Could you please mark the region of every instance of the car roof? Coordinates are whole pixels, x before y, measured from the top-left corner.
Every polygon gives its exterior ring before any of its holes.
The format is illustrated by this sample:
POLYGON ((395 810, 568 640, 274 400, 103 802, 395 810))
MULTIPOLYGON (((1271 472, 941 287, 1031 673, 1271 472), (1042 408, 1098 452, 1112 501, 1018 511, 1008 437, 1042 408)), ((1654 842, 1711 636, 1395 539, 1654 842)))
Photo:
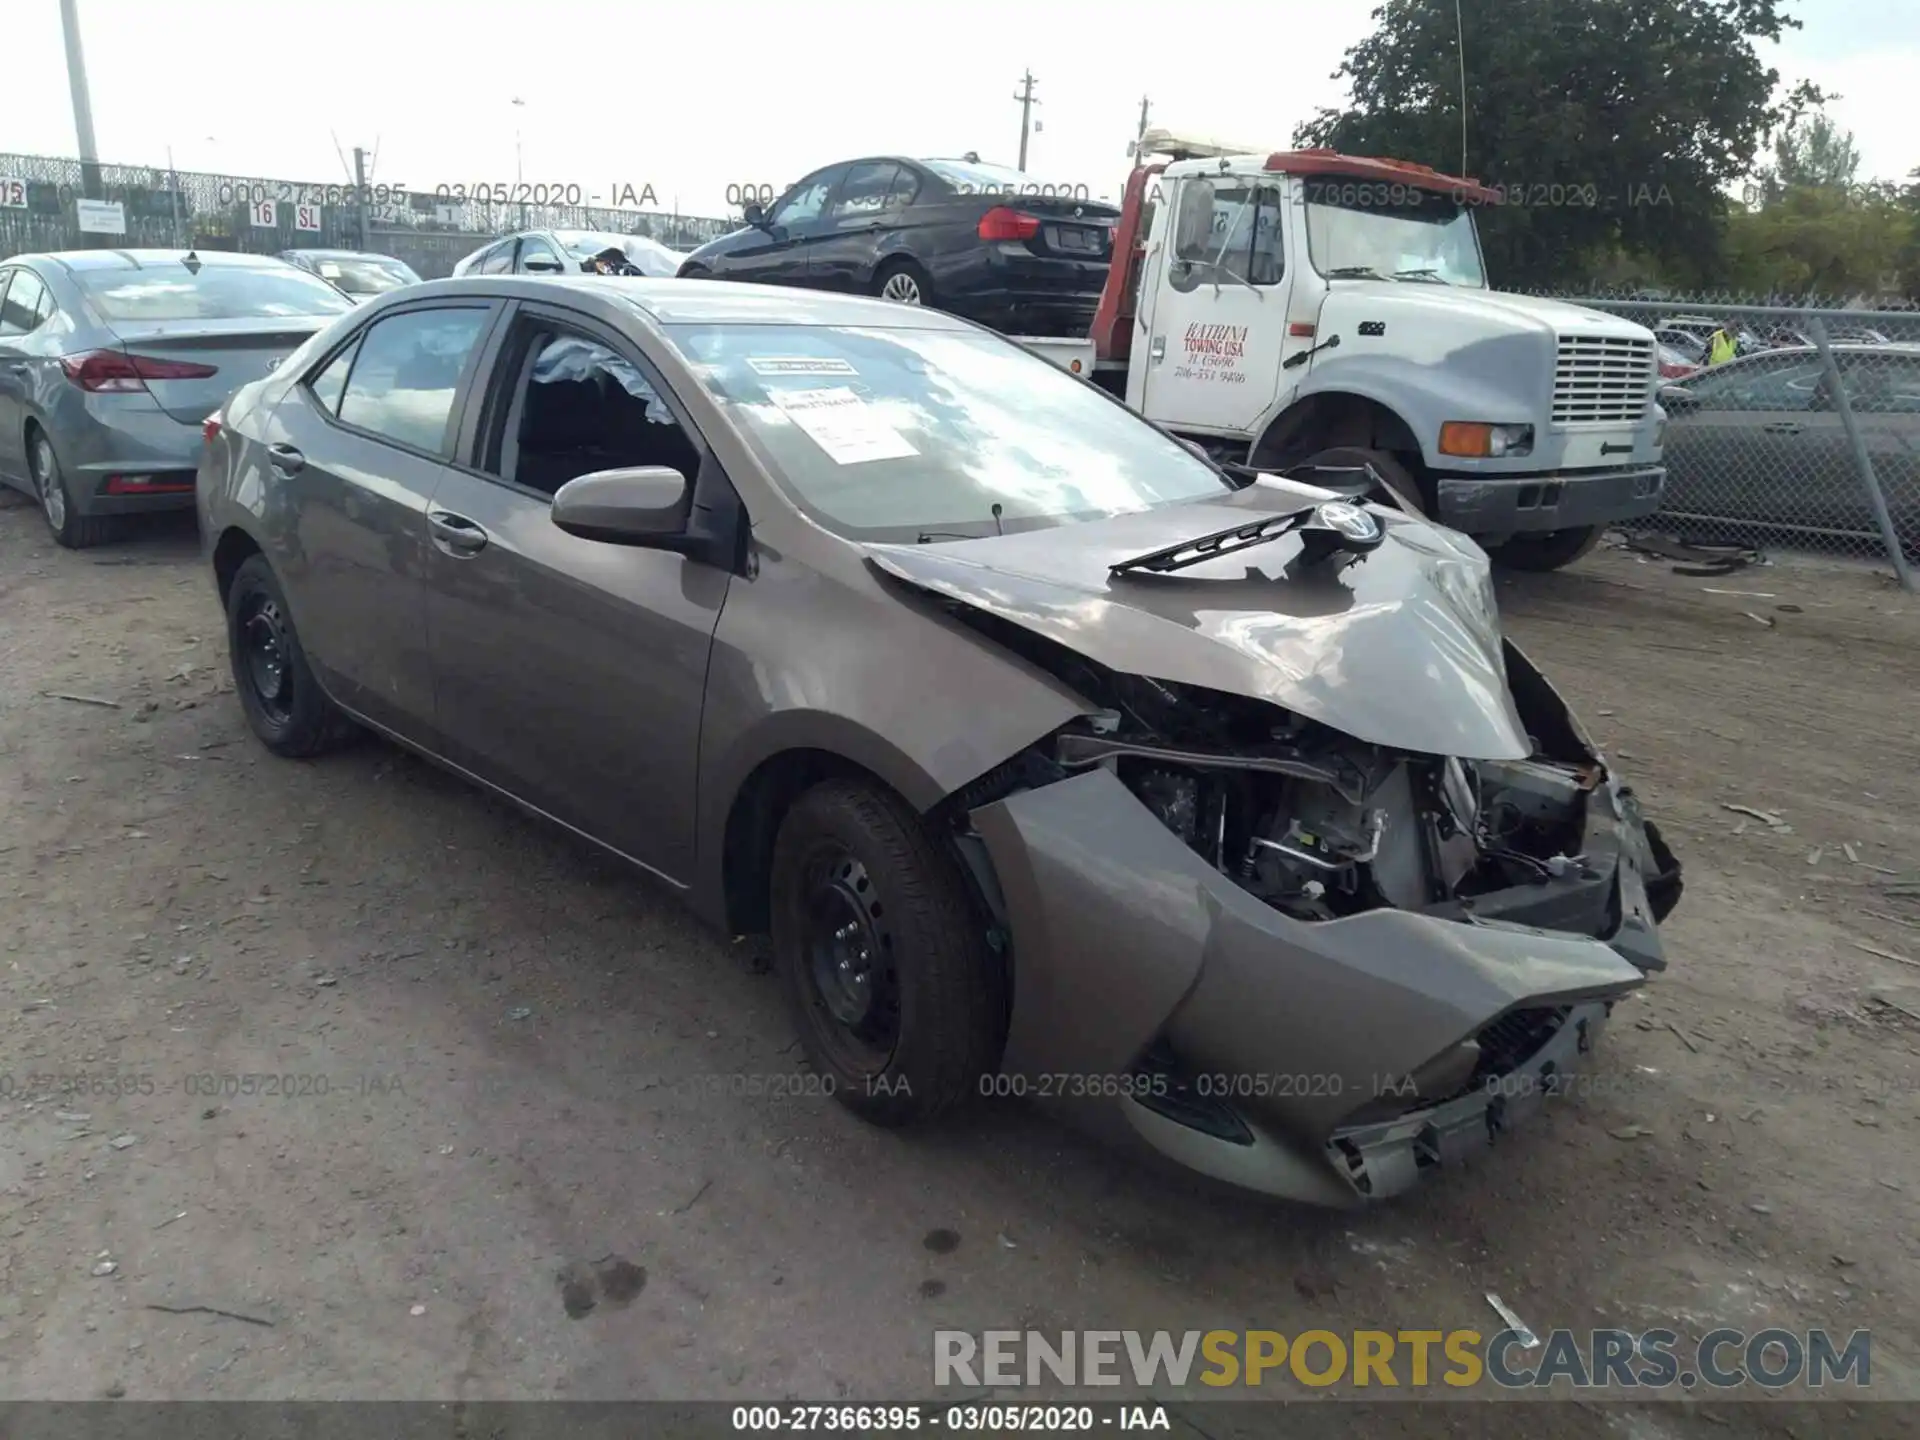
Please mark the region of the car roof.
POLYGON ((73 271, 130 270, 177 267, 190 253, 204 266, 244 268, 271 268, 286 265, 277 256, 210 250, 204 252, 182 249, 97 249, 49 252, 11 257, 15 260, 44 260, 58 263, 73 271))
POLYGON ((483 293, 528 299, 551 298, 558 287, 596 298, 617 297, 654 324, 731 322, 831 326, 869 326, 895 329, 958 330, 975 328, 967 322, 939 311, 869 297, 727 281, 660 278, 551 275, 468 275, 428 281, 403 293, 422 300, 433 293, 483 293))
POLYGON ((381 252, 346 249, 298 248, 280 253, 316 258, 342 259, 353 258, 366 258, 380 260, 389 260, 397 258, 381 252))

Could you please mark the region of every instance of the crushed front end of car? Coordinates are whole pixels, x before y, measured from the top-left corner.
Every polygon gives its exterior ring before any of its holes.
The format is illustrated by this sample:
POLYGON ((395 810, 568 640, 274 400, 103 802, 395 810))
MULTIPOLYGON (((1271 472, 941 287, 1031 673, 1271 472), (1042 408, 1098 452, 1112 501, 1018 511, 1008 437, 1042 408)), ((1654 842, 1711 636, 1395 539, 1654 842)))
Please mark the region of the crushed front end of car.
POLYGON ((1311 578, 1276 615, 1236 606, 1195 580, 1136 599, 1118 578, 1032 573, 1010 555, 987 586, 934 556, 899 554, 880 564, 1026 663, 1048 670, 1090 699, 1089 712, 949 799, 946 816, 1006 944, 1014 983, 1002 1069, 1013 1089, 1073 1109, 1191 1169, 1258 1191, 1336 1207, 1386 1199, 1495 1142, 1581 1069, 1615 1005, 1665 964, 1658 927, 1680 898, 1679 864, 1544 676, 1497 631, 1478 547, 1409 521, 1367 582, 1311 578), (1164 664, 1153 679, 1114 664, 1142 653, 1110 606, 1182 626, 1284 677, 1272 685, 1251 669, 1164 664), (1398 692, 1380 690, 1351 649, 1369 643, 1369 628, 1399 666, 1398 692), (1465 755, 1403 743, 1450 733, 1465 755), (1364 739, 1299 708, 1348 715, 1364 739), (1236 683, 1232 690, 1165 676, 1180 672, 1236 683), (1293 643, 1310 635, 1330 647, 1311 657, 1293 643))

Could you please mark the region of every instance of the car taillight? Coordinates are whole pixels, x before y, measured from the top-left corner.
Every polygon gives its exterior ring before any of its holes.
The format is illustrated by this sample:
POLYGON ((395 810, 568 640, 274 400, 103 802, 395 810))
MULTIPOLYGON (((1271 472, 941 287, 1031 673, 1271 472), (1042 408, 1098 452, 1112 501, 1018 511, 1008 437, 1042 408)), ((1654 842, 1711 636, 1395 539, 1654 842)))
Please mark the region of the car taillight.
POLYGON ((67 377, 85 391, 97 393, 118 393, 144 391, 148 381, 210 378, 218 373, 217 367, 191 362, 169 360, 110 350, 98 350, 61 357, 60 364, 67 377))
POLYGON ((980 220, 977 231, 978 237, 984 241, 1008 241, 1027 240, 1038 234, 1042 224, 1038 217, 1022 213, 1009 207, 998 206, 989 210, 980 220))
POLYGON ((221 423, 217 415, 209 415, 203 422, 203 441, 209 445, 217 438, 221 430, 221 423))

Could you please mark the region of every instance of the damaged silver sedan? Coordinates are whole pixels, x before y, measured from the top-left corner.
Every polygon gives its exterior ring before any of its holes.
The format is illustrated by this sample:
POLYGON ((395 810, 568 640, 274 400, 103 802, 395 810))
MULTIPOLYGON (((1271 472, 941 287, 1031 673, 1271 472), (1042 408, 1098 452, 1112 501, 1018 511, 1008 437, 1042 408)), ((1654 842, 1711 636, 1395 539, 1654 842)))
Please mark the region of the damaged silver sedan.
POLYGON ((1336 1206, 1386 1198, 1488 1144, 1580 1068, 1614 1005, 1664 964, 1657 927, 1680 898, 1679 865, 1549 683, 1500 633, 1484 553, 1350 475, 1234 480, 1091 386, 971 324, 928 310, 706 282, 471 277, 410 288, 344 318, 210 419, 198 501, 244 709, 269 749, 306 757, 372 728, 568 827, 662 878, 730 933, 768 932, 806 1051, 828 1089, 875 1123, 914 1124, 978 1095, 1029 1095, 1196 1171, 1271 1194, 1336 1206))

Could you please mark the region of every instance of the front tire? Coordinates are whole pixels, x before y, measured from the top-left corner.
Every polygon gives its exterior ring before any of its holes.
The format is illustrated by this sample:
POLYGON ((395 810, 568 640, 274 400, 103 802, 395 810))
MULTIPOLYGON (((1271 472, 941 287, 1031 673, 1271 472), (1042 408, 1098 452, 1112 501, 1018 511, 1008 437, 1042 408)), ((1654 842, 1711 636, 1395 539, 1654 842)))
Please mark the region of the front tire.
POLYGON ((115 517, 80 514, 49 437, 36 426, 29 431, 28 450, 30 474, 43 516, 56 543, 65 548, 77 550, 89 548, 112 538, 116 529, 115 517))
POLYGON ((893 1128, 928 1120, 977 1092, 981 1078, 997 1065, 1005 1026, 1005 969, 991 948, 957 860, 937 845, 917 815, 890 792, 869 781, 828 780, 804 794, 787 814, 776 839, 771 878, 771 918, 775 957, 807 1057, 843 1104, 870 1122, 893 1128))
POLYGON ((311 758, 343 744, 358 734, 358 728, 337 710, 318 685, 307 662, 278 581, 264 556, 255 554, 241 564, 229 589, 227 610, 230 661, 236 689, 252 730, 271 752, 286 758, 311 758))
POLYGON ((1598 545, 1605 527, 1594 526, 1515 535, 1489 552, 1494 564, 1507 569, 1529 572, 1549 572, 1564 568, 1590 553, 1598 545))

